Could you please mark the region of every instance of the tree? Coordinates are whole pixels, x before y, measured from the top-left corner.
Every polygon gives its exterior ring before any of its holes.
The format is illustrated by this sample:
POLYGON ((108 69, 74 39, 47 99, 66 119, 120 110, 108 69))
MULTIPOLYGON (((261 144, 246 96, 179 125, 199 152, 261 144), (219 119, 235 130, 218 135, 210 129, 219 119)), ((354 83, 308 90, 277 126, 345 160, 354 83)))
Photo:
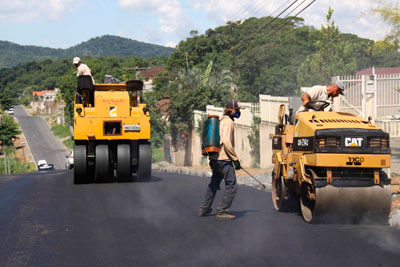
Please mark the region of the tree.
POLYGON ((21 132, 17 123, 15 123, 13 118, 10 116, 6 114, 1 114, 0 127, 0 138, 5 141, 6 146, 7 145, 11 143, 12 139, 17 139, 17 134, 18 136, 21 132))
POLYGON ((385 22, 391 27, 390 33, 386 36, 385 41, 393 45, 396 49, 400 49, 400 8, 399 4, 389 3, 385 1, 379 0, 381 1, 374 1, 378 3, 377 7, 372 8, 372 12, 379 15, 383 20, 385 22))
POLYGON ((326 17, 327 21, 327 25, 321 27, 320 39, 315 42, 316 51, 314 54, 307 56, 306 60, 301 65, 297 77, 297 81, 300 86, 309 86, 317 84, 326 84, 331 82, 331 76, 346 75, 344 74, 354 73, 357 69, 357 60, 352 54, 354 46, 352 43, 343 41, 338 28, 332 19, 333 10, 330 6, 326 17))
POLYGON ((16 102, 15 98, 12 97, 8 94, 2 93, 4 94, 0 94, 0 108, 3 110, 7 110, 11 108, 16 102))

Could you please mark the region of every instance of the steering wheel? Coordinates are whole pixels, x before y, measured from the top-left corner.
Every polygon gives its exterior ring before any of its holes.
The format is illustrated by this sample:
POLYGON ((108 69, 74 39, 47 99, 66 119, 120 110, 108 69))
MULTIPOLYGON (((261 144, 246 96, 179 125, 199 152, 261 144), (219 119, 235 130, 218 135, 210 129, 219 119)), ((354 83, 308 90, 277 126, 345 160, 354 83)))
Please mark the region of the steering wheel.
POLYGON ((322 111, 327 107, 331 104, 330 103, 326 101, 319 100, 316 100, 308 102, 306 108, 312 109, 316 111, 322 111))

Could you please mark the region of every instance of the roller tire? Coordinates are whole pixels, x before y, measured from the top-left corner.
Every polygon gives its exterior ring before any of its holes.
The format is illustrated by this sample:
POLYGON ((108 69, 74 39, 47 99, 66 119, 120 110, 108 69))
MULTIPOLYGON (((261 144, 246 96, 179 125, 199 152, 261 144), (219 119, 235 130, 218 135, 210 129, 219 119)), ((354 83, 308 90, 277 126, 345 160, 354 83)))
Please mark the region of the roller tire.
POLYGON ((110 163, 110 161, 109 150, 108 145, 97 145, 96 148, 96 154, 95 175, 95 179, 97 183, 101 183, 112 182, 113 180, 113 169, 110 163))
POLYGON ((131 181, 132 177, 131 158, 130 145, 128 144, 121 144, 117 146, 117 167, 116 174, 117 182, 126 182, 131 181))
POLYGON ((143 144, 139 144, 139 158, 137 170, 137 180, 140 182, 147 182, 151 180, 151 171, 152 157, 151 144, 147 143, 143 144))
MULTIPOLYGON (((314 185, 309 184, 305 182, 301 184, 300 199, 300 204, 302 216, 304 220, 305 221, 309 223, 315 223, 317 218, 313 218, 313 216, 316 200, 312 200, 308 198, 308 192, 312 192, 315 196, 316 194, 314 185)), ((305 173, 309 174, 312 178, 313 181, 317 176, 317 174, 311 169, 307 169, 305 173)))
POLYGON ((74 148, 74 161, 75 159, 74 166, 74 184, 81 184, 90 182, 90 179, 88 179, 87 161, 86 150, 86 145, 76 145, 75 143, 74 148))
POLYGON ((287 206, 288 196, 284 179, 280 173, 276 175, 273 172, 272 189, 272 199, 275 211, 282 211, 286 210, 287 206))

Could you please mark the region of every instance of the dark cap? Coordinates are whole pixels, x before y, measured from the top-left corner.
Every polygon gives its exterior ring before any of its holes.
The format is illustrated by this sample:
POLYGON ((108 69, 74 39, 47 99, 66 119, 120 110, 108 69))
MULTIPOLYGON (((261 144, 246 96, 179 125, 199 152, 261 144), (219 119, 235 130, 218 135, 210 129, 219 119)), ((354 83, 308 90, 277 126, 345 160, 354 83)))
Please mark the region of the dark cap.
POLYGON ((239 103, 235 100, 234 99, 230 100, 226 103, 225 108, 228 109, 240 109, 239 103))

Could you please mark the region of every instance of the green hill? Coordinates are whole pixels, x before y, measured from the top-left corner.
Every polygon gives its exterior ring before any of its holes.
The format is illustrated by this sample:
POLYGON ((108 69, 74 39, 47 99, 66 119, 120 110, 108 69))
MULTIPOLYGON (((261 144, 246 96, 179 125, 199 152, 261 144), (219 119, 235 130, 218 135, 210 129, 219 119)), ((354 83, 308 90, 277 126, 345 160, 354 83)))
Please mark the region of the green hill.
POLYGON ((162 46, 137 41, 117 36, 105 35, 106 36, 96 37, 75 46, 65 49, 57 49, 45 47, 20 45, 6 41, 0 41, 0 69, 5 67, 8 68, 12 67, 33 61, 41 61, 47 59, 68 58, 72 58, 76 56, 90 56, 94 57, 105 56, 116 56, 120 57, 129 56, 134 56, 146 58, 169 56, 175 49, 162 46))

